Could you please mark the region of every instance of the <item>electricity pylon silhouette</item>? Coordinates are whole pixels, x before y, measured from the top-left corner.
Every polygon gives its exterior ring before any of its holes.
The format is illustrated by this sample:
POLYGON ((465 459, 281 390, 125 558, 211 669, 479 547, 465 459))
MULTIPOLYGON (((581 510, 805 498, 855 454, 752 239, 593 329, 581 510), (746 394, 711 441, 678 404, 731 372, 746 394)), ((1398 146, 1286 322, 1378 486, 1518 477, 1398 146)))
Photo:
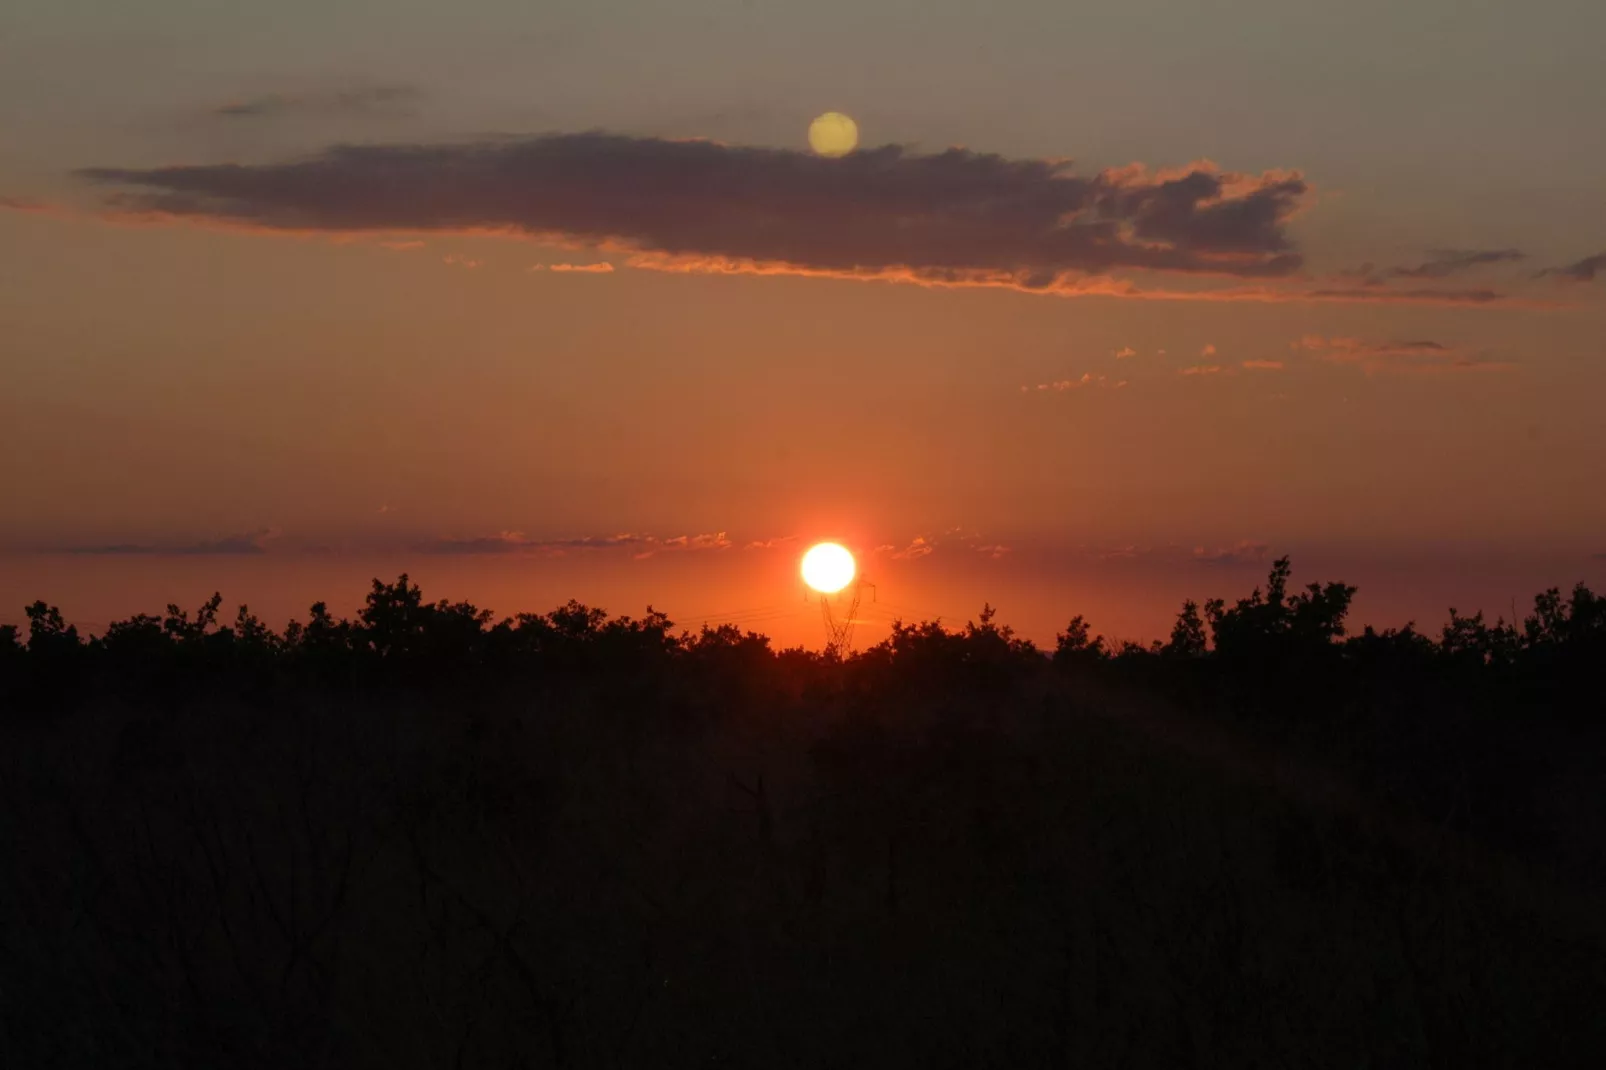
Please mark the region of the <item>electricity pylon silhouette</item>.
MULTIPOLYGON (((875 585, 867 582, 861 577, 856 577, 851 586, 851 597, 846 615, 839 619, 833 612, 831 605, 833 595, 820 592, 819 597, 823 621, 827 635, 826 656, 846 657, 851 650, 852 633, 857 619, 864 591, 867 587, 875 600, 875 585)), ((835 597, 839 598, 849 590, 845 588, 835 593, 835 597)))

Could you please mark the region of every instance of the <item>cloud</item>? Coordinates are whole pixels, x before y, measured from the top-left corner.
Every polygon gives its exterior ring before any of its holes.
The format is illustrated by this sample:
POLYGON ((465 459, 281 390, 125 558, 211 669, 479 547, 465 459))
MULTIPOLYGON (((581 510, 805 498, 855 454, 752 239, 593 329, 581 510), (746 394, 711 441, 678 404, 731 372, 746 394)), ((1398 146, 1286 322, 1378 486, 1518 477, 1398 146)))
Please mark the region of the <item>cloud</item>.
POLYGON ((1125 346, 1113 353, 1115 359, 1123 359, 1132 357, 1137 355, 1137 351, 1133 348, 1129 346, 1125 346))
POLYGON ((259 555, 267 552, 267 543, 279 535, 276 529, 264 528, 253 532, 227 536, 214 540, 172 544, 141 544, 125 543, 86 547, 75 547, 68 549, 69 553, 91 555, 163 555, 186 556, 233 555, 259 555))
POLYGON ((419 550, 426 553, 449 555, 510 554, 544 554, 548 556, 562 556, 571 551, 597 551, 629 549, 636 558, 644 558, 661 551, 691 551, 728 549, 732 544, 725 531, 663 538, 645 534, 629 533, 561 539, 532 539, 517 531, 505 531, 490 536, 437 539, 419 546, 419 550))
MULTIPOLYGON (((1300 292, 1297 298, 1314 302, 1390 303, 1439 305, 1484 305, 1500 303, 1515 303, 1499 292, 1488 289, 1436 290, 1430 289, 1390 290, 1365 289, 1318 289, 1300 292)), ((1536 307, 1542 307, 1542 303, 1533 302, 1536 307)))
POLYGON ((1510 370, 1518 366, 1512 362, 1495 360, 1461 351, 1432 340, 1373 342, 1351 337, 1325 337, 1308 335, 1290 344, 1291 348, 1311 352, 1319 359, 1332 363, 1358 366, 1369 375, 1381 372, 1410 373, 1432 373, 1510 370))
POLYGON ((306 159, 275 164, 175 166, 151 169, 95 168, 80 173, 96 183, 138 189, 111 199, 121 209, 276 229, 345 232, 388 230, 495 230, 534 236, 557 235, 595 247, 808 271, 903 275, 925 282, 1004 285, 1042 291, 1086 275, 1122 269, 1260 278, 1288 277, 1302 264, 1284 225, 1305 203, 1309 188, 1298 172, 1272 171, 1255 176, 1226 172, 1205 160, 1176 172, 1150 172, 1138 165, 1082 177, 1059 161, 1008 158, 956 148, 927 156, 892 145, 830 159, 799 151, 613 135, 598 132, 443 144, 342 145, 306 159))
POLYGON ((657 545, 669 549, 726 549, 732 545, 725 531, 693 535, 683 535, 663 540, 657 545))
POLYGON ((1218 365, 1197 365, 1185 368, 1179 371, 1179 375, 1207 375, 1220 373, 1223 369, 1218 365))
POLYGON ((905 546, 889 543, 876 546, 872 552, 876 555, 888 556, 893 560, 916 560, 930 555, 942 548, 959 547, 997 560, 1014 551, 1011 547, 996 541, 987 542, 979 532, 957 527, 945 530, 939 535, 918 535, 905 546))
POLYGON ((1598 273, 1606 273, 1606 251, 1562 267, 1545 269, 1537 273, 1537 277, 1552 276, 1576 282, 1592 282, 1598 273))
POLYGON ((1218 353, 1215 344, 1206 344, 1201 350, 1199 355, 1202 359, 1214 356, 1218 353))
POLYGON ((11 196, 0 196, 0 209, 29 214, 53 214, 57 209, 49 203, 31 198, 11 196))
POLYGON ((1195 548, 1192 555, 1194 560, 1202 564, 1225 566, 1259 564, 1264 562, 1269 552, 1269 545, 1245 540, 1232 547, 1211 550, 1201 546, 1195 548))
POLYGON ((267 94, 213 108, 213 115, 227 119, 258 119, 294 116, 347 116, 352 115, 395 116, 411 114, 420 93, 416 87, 405 85, 383 85, 326 92, 295 94, 267 94))
POLYGON ((1412 267, 1394 267, 1382 273, 1383 278, 1442 279, 1482 265, 1518 261, 1526 258, 1525 254, 1515 249, 1494 250, 1428 250, 1429 260, 1412 267))
POLYGON ((798 542, 800 537, 795 535, 780 537, 773 537, 768 539, 751 541, 743 547, 747 550, 770 550, 783 548, 798 542))
POLYGON ((1109 547, 1077 547, 1078 552, 1104 562, 1118 562, 1127 561, 1164 564, 1190 562, 1209 565, 1245 565, 1262 563, 1269 555, 1269 545, 1258 541, 1242 540, 1230 547, 1213 549, 1200 545, 1191 548, 1175 545, 1158 546, 1131 544, 1109 547))
POLYGON ((890 556, 895 560, 916 560, 934 553, 937 545, 934 540, 924 536, 916 536, 909 545, 900 550, 894 550, 890 556))
POLYGON ((479 268, 482 262, 476 259, 471 258, 464 254, 454 253, 450 253, 443 257, 443 262, 449 265, 455 265, 470 269, 479 268))
POLYGON ((532 265, 528 270, 532 272, 548 271, 562 273, 583 273, 594 274, 611 273, 616 270, 610 262, 598 262, 600 263, 582 264, 561 263, 532 265))
POLYGON ((1253 370, 1282 370, 1284 367, 1284 362, 1276 360, 1252 359, 1241 362, 1241 366, 1246 369, 1253 370))
POLYGON ((1107 376, 1084 373, 1081 377, 1038 384, 1034 387, 1022 386, 1020 392, 1061 392, 1089 387, 1120 389, 1128 385, 1128 380, 1120 380, 1110 384, 1107 376))
POLYGON ((1451 348, 1435 341, 1427 340, 1382 343, 1365 341, 1351 337, 1338 337, 1326 338, 1316 335, 1305 335, 1290 347, 1325 354, 1329 359, 1342 360, 1372 356, 1380 357, 1399 356, 1440 355, 1452 352, 1451 348))

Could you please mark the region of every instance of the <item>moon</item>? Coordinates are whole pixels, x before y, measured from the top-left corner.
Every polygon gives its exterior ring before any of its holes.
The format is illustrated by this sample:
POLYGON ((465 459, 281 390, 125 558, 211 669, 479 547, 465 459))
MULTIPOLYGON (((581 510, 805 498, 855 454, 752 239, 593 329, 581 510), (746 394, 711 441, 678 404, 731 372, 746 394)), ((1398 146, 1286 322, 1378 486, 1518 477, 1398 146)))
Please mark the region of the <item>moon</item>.
POLYGON ((855 562, 851 553, 841 545, 834 543, 820 543, 810 548, 802 558, 801 571, 805 583, 816 592, 829 594, 838 592, 852 582, 856 572, 855 562))
POLYGON ((811 122, 808 133, 809 143, 814 152, 824 157, 841 157, 853 151, 858 143, 858 127, 854 120, 845 114, 832 111, 820 115, 811 122))

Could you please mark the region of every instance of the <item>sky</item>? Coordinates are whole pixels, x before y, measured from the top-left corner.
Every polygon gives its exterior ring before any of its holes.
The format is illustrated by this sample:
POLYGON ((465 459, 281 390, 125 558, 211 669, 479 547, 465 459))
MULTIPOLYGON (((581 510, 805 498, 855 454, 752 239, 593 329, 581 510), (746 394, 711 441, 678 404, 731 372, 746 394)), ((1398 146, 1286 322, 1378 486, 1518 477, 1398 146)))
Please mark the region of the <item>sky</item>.
POLYGON ((11 442, 0 464, 0 623, 42 597, 87 627, 219 592, 281 620, 319 599, 353 612, 372 578, 408 571, 431 597, 469 598, 504 613, 551 608, 571 597, 638 615, 649 602, 684 623, 731 621, 818 646, 821 622, 796 577, 801 549, 828 537, 853 547, 870 582, 860 639, 871 642, 894 616, 966 620, 987 600, 1024 634, 1045 642, 1076 612, 1110 635, 1163 636, 1182 598, 1244 595, 1286 553, 1297 580, 1358 583, 1358 621, 1438 627, 1450 606, 1510 616, 1546 586, 1606 585, 1606 419, 1606 77, 1597 61, 1606 8, 1588 2, 1109 2, 493 0, 429 3, 14 0, 0 9, 0 418, 11 442), (860 150, 837 160, 809 152, 809 120, 831 109, 857 120, 860 150))

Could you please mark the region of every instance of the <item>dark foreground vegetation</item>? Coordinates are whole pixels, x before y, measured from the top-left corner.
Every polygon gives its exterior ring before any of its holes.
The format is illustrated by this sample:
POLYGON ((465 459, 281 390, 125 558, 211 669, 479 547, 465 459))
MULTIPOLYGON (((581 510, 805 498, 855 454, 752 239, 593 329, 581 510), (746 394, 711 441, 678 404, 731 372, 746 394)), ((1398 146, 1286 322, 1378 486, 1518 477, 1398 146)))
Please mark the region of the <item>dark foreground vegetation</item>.
POLYGON ((426 603, 415 585, 376 583, 358 620, 334 620, 324 607, 278 634, 243 609, 230 626, 216 620, 220 604, 120 622, 87 643, 42 602, 0 640, 0 1058, 14 1067, 487 1067, 1564 1066, 1606 1049, 1605 768, 1606 602, 1585 589, 1541 594, 1524 622, 1455 616, 1436 639, 1411 630, 1346 634, 1351 587, 1329 583, 1291 592, 1284 560, 1261 589, 1234 604, 1184 605, 1169 643, 1109 650, 1076 618, 1051 652, 1036 649, 984 614, 962 629, 900 624, 887 642, 850 658, 772 650, 764 637, 727 628, 678 635, 663 615, 618 619, 578 605, 501 622, 469 604, 426 603))

